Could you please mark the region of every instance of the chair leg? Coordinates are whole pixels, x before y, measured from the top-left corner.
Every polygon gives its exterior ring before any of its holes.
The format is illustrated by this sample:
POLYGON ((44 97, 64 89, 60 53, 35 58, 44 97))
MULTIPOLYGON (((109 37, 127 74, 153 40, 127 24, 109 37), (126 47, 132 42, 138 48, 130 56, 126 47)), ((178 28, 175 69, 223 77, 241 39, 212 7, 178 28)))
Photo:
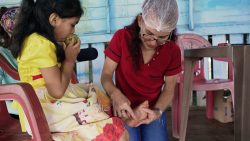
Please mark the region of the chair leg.
POLYGON ((233 105, 233 109, 235 109, 235 103, 234 99, 235 101, 234 91, 234 87, 233 87, 229 89, 231 93, 232 101, 233 105))
POLYGON ((207 91, 206 94, 206 115, 208 119, 213 119, 214 115, 213 117, 214 103, 214 96, 212 91, 207 91))
POLYGON ((179 82, 179 84, 177 84, 177 91, 175 93, 172 104, 172 131, 173 137, 178 138, 179 138, 180 124, 180 100, 182 93, 181 95, 182 91, 182 86, 179 82))

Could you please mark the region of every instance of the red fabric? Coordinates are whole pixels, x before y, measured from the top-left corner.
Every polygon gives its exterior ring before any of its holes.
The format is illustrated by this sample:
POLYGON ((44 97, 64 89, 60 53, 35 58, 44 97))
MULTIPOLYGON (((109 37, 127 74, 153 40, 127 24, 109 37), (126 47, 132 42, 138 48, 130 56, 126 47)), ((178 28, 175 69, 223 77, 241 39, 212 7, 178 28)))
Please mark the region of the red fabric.
POLYGON ((116 32, 113 37, 110 43, 108 48, 104 51, 105 55, 114 61, 118 63, 117 68, 115 72, 115 78, 117 87, 126 95, 131 102, 133 108, 146 100, 149 100, 151 108, 154 105, 158 98, 162 87, 164 83, 164 75, 169 76, 177 74, 181 71, 181 53, 179 48, 174 42, 170 42, 158 47, 155 54, 152 59, 148 64, 143 64, 143 59, 141 55, 141 69, 136 72, 133 68, 132 60, 129 53, 128 48, 129 47, 127 41, 131 40, 131 36, 127 29, 121 29, 116 32))
POLYGON ((104 128, 103 129, 103 133, 97 136, 93 141, 119 141, 121 138, 124 131, 124 125, 122 121, 120 121, 122 120, 116 117, 112 117, 112 119, 113 123, 111 124, 106 124, 104 128))
POLYGON ((38 75, 32 76, 32 80, 36 80, 42 78, 43 78, 42 74, 40 74, 38 75))

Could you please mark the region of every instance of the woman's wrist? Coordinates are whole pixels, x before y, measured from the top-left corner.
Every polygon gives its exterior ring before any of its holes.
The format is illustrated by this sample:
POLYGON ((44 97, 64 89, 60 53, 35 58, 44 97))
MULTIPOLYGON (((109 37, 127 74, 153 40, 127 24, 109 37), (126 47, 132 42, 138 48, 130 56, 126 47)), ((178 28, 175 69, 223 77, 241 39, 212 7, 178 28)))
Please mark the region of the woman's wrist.
POLYGON ((120 90, 118 89, 113 90, 111 93, 109 93, 110 98, 112 99, 114 95, 117 95, 115 94, 120 92, 120 90))
POLYGON ((163 112, 160 108, 156 107, 152 109, 154 111, 158 113, 159 117, 161 116, 163 112))

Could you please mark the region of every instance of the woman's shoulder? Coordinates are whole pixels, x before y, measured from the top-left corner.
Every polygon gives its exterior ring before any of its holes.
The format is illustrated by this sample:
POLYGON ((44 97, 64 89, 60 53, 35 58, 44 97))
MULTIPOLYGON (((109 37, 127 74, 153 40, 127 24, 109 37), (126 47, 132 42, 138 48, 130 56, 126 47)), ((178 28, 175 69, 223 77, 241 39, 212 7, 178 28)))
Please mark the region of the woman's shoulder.
POLYGON ((180 50, 179 46, 178 45, 175 41, 171 41, 162 46, 166 47, 166 49, 176 50, 180 50))
POLYGON ((131 37, 129 30, 126 28, 121 28, 123 29, 118 29, 114 34, 114 36, 117 36, 122 38, 131 37))
POLYGON ((161 49, 163 52, 172 54, 173 55, 182 53, 181 52, 181 51, 178 45, 175 41, 171 41, 167 43, 161 47, 161 49))

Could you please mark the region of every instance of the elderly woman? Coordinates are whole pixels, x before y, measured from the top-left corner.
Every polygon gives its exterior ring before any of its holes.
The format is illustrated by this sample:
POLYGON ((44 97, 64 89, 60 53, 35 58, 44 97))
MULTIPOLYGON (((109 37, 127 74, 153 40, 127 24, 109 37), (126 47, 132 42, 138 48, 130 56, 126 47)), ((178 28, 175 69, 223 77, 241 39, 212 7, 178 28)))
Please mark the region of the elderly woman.
MULTIPOLYGON (((14 25, 16 15, 18 11, 18 8, 16 7, 11 7, 9 8, 5 7, 1 7, 0 10, 0 54, 6 58, 13 67, 17 69, 17 64, 15 59, 12 55, 8 48, 9 46, 10 41, 10 37, 12 33, 14 25)), ((10 76, 1 68, 0 69, 0 84, 13 83, 15 83, 19 81, 15 80, 10 76)), ((6 101, 9 113, 13 114, 17 114, 17 111, 12 108, 11 108, 10 104, 11 106, 12 101, 6 101)))
POLYGON ((133 23, 117 31, 114 35, 108 47, 104 52, 107 57, 104 64, 101 79, 103 87, 111 98, 113 106, 114 115, 118 116, 126 120, 132 120, 134 124, 127 124, 126 128, 128 129, 131 141, 136 141, 140 140, 147 141, 168 141, 166 115, 165 110, 170 104, 173 97, 177 77, 177 73, 181 72, 181 53, 179 48, 175 42, 176 36, 176 28, 178 17, 178 8, 176 0, 145 0, 142 7, 142 13, 137 16, 133 23), (150 103, 147 106, 140 107, 141 113, 147 114, 143 117, 138 117, 138 115, 133 109, 145 101, 150 103), (115 83, 111 78, 115 73, 115 83))
MULTIPOLYGON (((12 33, 14 25, 16 15, 18 11, 18 8, 16 7, 6 8, 8 7, 1 7, 0 10, 0 54, 4 56, 14 68, 17 68, 17 64, 15 59, 12 55, 8 48, 9 46, 10 41, 10 37, 12 33)), ((18 82, 14 80, 0 68, 0 83, 5 84, 5 83, 9 83, 18 82)))

